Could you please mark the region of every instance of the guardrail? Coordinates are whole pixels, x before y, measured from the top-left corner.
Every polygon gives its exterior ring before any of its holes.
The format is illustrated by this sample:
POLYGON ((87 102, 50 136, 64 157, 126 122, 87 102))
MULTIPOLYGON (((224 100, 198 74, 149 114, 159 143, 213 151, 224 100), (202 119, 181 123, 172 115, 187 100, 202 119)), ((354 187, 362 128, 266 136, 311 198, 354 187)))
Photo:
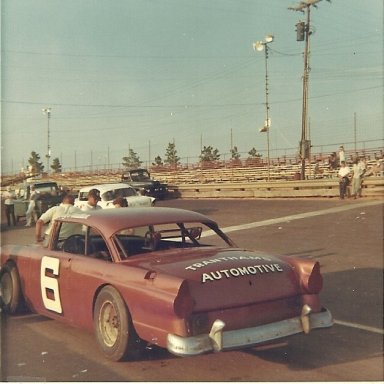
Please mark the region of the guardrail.
MULTIPOLYGON (((337 179, 319 179, 317 180, 287 181, 277 181, 269 182, 263 181, 251 183, 231 183, 187 184, 169 185, 172 197, 189 198, 287 198, 320 197, 339 197, 339 184, 337 179)), ((369 177, 364 180, 362 188, 362 197, 380 198, 384 197, 384 177, 369 177)), ((350 196, 350 185, 347 192, 350 196)))

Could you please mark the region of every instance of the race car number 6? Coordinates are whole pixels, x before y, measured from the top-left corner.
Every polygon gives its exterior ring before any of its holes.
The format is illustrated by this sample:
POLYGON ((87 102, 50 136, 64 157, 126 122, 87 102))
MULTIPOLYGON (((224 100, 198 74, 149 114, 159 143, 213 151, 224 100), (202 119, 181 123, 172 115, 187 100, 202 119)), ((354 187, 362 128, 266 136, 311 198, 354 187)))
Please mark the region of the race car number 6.
POLYGON ((62 313, 62 309, 60 297, 59 286, 57 276, 59 276, 59 266, 60 262, 59 259, 46 256, 42 257, 41 266, 40 276, 41 282, 41 291, 43 303, 46 309, 51 310, 58 313, 62 313))

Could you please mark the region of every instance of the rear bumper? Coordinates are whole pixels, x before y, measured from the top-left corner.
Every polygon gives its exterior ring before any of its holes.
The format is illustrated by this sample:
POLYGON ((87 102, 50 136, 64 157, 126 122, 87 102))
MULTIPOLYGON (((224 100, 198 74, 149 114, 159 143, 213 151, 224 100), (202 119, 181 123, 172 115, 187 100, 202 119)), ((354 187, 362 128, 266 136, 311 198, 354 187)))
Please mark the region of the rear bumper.
POLYGON ((333 321, 331 313, 326 309, 319 313, 311 313, 309 306, 304 306, 301 316, 255 327, 229 331, 225 331, 225 323, 218 319, 213 323, 210 333, 186 338, 172 334, 168 334, 167 341, 167 347, 168 351, 176 355, 183 356, 188 356, 201 354, 209 352, 248 347, 269 341, 285 337, 299 333, 307 333, 312 329, 329 327, 333 325, 333 321))

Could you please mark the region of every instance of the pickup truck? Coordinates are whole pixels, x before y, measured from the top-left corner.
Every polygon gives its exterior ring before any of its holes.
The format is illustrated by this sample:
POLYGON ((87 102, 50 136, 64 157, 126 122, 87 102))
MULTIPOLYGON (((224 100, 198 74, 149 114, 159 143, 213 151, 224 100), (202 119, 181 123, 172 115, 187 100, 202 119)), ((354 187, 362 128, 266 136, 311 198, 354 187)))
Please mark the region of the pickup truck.
POLYGON ((130 185, 140 193, 143 195, 154 197, 158 199, 164 199, 168 191, 168 187, 167 184, 164 184, 157 180, 151 179, 150 174, 148 170, 139 168, 125 171, 121 177, 121 181, 130 185))
POLYGON ((47 210, 53 206, 60 204, 63 194, 59 187, 57 183, 53 181, 29 181, 19 186, 16 191, 19 198, 15 202, 15 214, 17 221, 21 217, 25 216, 29 201, 31 190, 32 185, 37 193, 36 204, 36 209, 38 217, 47 210))

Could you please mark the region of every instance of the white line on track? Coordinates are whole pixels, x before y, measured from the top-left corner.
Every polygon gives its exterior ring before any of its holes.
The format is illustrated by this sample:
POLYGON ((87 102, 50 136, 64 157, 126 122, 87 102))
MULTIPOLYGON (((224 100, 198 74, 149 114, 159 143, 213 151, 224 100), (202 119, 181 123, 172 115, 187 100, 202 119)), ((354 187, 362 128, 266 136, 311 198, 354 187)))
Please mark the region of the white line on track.
MULTIPOLYGON (((295 220, 304 219, 309 217, 313 217, 341 212, 353 209, 361 208, 369 206, 383 204, 382 201, 370 201, 356 204, 346 204, 341 206, 315 211, 286 216, 278 218, 271 219, 232 226, 221 228, 224 233, 229 233, 231 232, 249 229, 265 226, 272 225, 279 223, 288 222, 295 220)), ((212 236, 215 233, 211 231, 205 231, 202 237, 212 236)))
POLYGON ((383 335, 384 334, 384 330, 383 329, 367 326, 362 325, 360 324, 342 321, 338 320, 334 320, 334 323, 339 325, 357 329, 379 334, 383 335))

